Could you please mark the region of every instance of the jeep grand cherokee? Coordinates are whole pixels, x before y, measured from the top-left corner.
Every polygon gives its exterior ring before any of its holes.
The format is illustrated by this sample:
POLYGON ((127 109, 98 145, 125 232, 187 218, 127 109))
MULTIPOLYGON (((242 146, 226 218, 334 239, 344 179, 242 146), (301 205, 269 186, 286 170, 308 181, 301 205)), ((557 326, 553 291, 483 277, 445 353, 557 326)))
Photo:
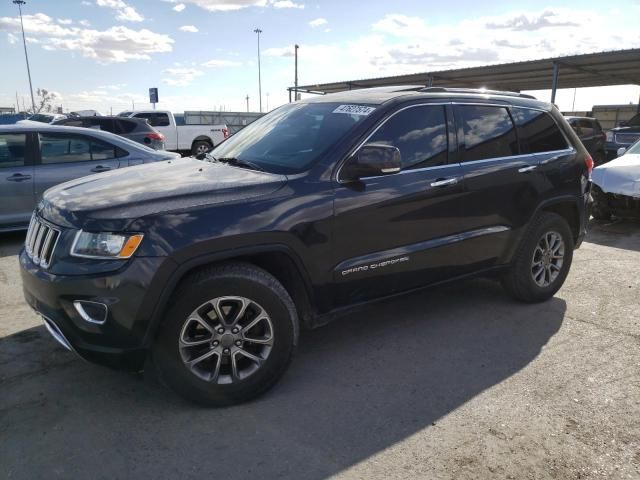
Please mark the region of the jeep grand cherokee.
POLYGON ((585 233, 593 160, 554 106, 520 94, 416 87, 390 87, 333 94, 284 105, 234 135, 201 159, 187 158, 90 176, 49 189, 34 213, 20 260, 25 297, 57 340, 86 359, 109 366, 137 370, 152 364, 167 384, 187 398, 209 405, 226 405, 251 399, 276 384, 292 359, 300 328, 321 325, 345 309, 435 284, 476 275, 498 275, 507 292, 523 302, 541 302, 553 296, 566 279, 574 253, 585 233))

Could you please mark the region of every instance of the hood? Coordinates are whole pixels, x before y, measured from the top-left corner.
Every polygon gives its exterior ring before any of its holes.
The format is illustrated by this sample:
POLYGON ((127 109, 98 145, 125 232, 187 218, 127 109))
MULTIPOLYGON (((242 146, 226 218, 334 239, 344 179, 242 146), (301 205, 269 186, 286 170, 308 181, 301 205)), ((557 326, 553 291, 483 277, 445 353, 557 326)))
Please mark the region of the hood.
POLYGON ((640 133, 640 126, 618 126, 620 127, 615 127, 609 130, 618 133, 640 133))
POLYGON ((187 208, 249 199, 269 194, 279 189, 287 181, 285 176, 235 167, 225 164, 205 162, 191 158, 184 158, 129 167, 77 179, 53 187, 45 192, 39 209, 44 218, 63 226, 76 227, 81 225, 87 229, 97 228, 122 229, 130 221, 144 216, 187 208))
POLYGON ((592 180, 597 185, 605 192, 634 197, 640 197, 640 154, 634 154, 628 153, 594 169, 592 173, 592 180))

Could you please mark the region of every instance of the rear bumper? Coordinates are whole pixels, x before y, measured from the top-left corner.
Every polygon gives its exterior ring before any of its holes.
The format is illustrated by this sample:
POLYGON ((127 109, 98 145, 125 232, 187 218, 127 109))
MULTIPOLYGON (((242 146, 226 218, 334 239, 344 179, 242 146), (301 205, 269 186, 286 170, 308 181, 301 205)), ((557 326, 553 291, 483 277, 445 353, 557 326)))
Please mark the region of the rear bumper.
POLYGON ((593 203, 593 199, 590 192, 591 188, 589 188, 588 192, 581 197, 582 207, 579 212, 581 212, 579 225, 578 236, 576 240, 575 248, 579 248, 581 245, 587 233, 587 228, 591 216, 591 212, 593 203))

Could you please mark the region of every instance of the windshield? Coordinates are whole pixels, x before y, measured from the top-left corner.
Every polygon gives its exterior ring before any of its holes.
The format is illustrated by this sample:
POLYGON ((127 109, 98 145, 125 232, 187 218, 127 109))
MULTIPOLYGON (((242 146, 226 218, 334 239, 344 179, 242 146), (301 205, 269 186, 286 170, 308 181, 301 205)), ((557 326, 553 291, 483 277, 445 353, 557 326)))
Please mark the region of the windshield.
POLYGON ((626 123, 627 126, 640 126, 640 114, 637 114, 628 121, 626 123))
POLYGON ((640 140, 638 140, 627 149, 625 153, 638 154, 640 154, 640 140))
POLYGON ((338 103, 292 103, 281 107, 247 126, 214 149, 211 153, 215 158, 234 158, 242 161, 254 163, 266 171, 276 173, 288 174, 301 172, 309 168, 324 152, 376 108, 363 105, 342 105, 338 103))
POLYGON ((35 114, 28 117, 28 120, 45 123, 50 123, 53 118, 52 116, 48 115, 39 114, 35 114))

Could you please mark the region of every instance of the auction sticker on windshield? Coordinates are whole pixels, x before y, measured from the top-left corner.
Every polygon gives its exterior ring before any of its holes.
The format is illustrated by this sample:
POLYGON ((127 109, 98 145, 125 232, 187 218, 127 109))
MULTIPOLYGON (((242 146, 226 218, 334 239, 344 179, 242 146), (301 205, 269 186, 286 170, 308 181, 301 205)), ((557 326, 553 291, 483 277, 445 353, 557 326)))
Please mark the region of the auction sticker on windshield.
POLYGON ((374 111, 375 107, 366 106, 362 105, 340 105, 331 113, 338 113, 354 115, 360 115, 364 116, 368 115, 374 111))

